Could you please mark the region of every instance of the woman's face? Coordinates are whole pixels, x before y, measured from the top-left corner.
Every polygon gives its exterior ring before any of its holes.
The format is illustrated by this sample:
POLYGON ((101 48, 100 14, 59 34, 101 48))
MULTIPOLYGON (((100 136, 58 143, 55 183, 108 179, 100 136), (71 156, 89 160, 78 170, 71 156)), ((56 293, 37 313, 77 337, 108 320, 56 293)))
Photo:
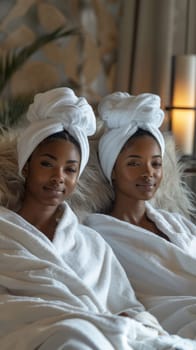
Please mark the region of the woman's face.
POLYGON ((76 186, 80 165, 80 156, 78 148, 74 144, 69 141, 61 139, 53 139, 53 140, 42 142, 35 150, 26 164, 23 171, 26 179, 25 188, 25 198, 33 202, 48 206, 57 206, 65 200, 72 192, 76 186))
POLYGON ((147 135, 143 135, 135 138, 130 139, 127 144, 121 152, 118 157, 112 173, 113 184, 116 196, 121 195, 132 199, 139 200, 147 200, 151 199, 158 188, 162 178, 162 160, 161 151, 159 145, 153 137, 147 135))

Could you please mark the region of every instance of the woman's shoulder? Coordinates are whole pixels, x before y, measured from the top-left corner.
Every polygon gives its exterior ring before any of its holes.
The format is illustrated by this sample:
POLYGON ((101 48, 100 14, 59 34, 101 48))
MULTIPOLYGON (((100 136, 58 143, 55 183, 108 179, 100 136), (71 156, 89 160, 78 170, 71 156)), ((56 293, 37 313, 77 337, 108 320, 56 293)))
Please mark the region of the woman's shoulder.
POLYGON ((0 219, 5 219, 11 217, 13 217, 15 214, 15 212, 3 206, 0 206, 0 219))
POLYGON ((184 215, 180 213, 179 212, 166 210, 166 209, 155 208, 150 204, 148 202, 146 206, 147 210, 147 214, 151 220, 152 219, 159 227, 161 224, 161 228, 166 231, 173 233, 176 237, 176 234, 179 234, 192 237, 196 235, 196 227, 195 223, 184 215))
POLYGON ((104 226, 117 225, 122 224, 122 221, 116 218, 111 216, 111 215, 100 213, 91 213, 87 215, 86 216, 83 221, 83 224, 88 226, 91 227, 98 227, 103 225, 104 226))
MULTIPOLYGON (((102 244, 103 239, 101 235, 97 229, 96 230, 96 225, 91 224, 90 219, 90 217, 88 221, 88 219, 84 221, 85 222, 79 224, 79 228, 81 233, 89 240, 93 240, 100 241, 102 244)), ((95 215, 93 214, 92 214, 90 215, 95 215)))
POLYGON ((165 209, 159 208, 153 208, 153 212, 158 214, 163 217, 167 220, 175 221, 178 220, 179 222, 183 222, 187 224, 194 225, 195 225, 193 221, 192 220, 181 213, 176 211, 170 211, 165 209))

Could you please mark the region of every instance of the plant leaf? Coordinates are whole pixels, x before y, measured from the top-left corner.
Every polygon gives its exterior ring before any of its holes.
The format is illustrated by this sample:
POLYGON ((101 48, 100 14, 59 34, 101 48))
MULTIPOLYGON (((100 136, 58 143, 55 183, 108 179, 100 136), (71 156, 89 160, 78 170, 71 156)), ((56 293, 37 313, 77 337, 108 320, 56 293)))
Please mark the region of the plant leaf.
POLYGON ((78 28, 67 29, 63 27, 61 27, 49 33, 41 35, 31 44, 22 48, 14 49, 6 53, 0 57, 0 93, 2 92, 5 86, 11 77, 17 70, 17 69, 21 67, 32 54, 37 51, 46 44, 50 42, 66 36, 75 35, 79 34, 78 28))
POLYGON ((32 102, 33 96, 19 96, 21 97, 17 97, 2 99, 0 101, 0 127, 1 129, 5 129, 11 127, 16 126, 20 120, 21 120, 29 105, 32 102))

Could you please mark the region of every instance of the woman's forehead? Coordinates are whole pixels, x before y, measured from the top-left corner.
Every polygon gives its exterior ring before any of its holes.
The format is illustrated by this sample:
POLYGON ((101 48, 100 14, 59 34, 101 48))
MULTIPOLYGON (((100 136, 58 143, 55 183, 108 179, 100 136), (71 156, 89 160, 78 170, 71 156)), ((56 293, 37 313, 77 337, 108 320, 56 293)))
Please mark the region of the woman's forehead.
POLYGON ((60 155, 60 154, 65 153, 75 153, 80 157, 79 151, 76 145, 70 141, 60 138, 58 139, 47 139, 41 142, 34 151, 33 154, 37 155, 41 153, 46 153, 47 151, 52 153, 54 152, 60 155))
POLYGON ((160 147, 158 142, 156 138, 153 135, 147 134, 143 135, 137 135, 132 137, 125 143, 124 147, 129 147, 137 145, 148 144, 150 145, 154 144, 159 146, 160 147))
POLYGON ((149 152, 153 152, 152 151, 156 153, 161 154, 161 149, 159 144, 156 139, 152 136, 148 135, 141 135, 139 136, 130 138, 126 143, 122 149, 120 153, 120 154, 131 151, 129 150, 134 150, 138 152, 142 152, 145 153, 149 151, 149 152))

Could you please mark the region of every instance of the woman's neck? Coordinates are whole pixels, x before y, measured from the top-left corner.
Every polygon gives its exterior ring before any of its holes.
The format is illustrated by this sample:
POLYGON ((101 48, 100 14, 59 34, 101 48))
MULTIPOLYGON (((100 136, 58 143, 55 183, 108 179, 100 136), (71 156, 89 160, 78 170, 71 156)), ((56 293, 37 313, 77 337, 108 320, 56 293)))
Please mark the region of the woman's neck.
POLYGON ((42 232, 51 240, 53 239, 56 227, 59 219, 62 214, 61 208, 59 207, 54 207, 50 206, 46 207, 39 206, 33 207, 24 202, 18 213, 21 216, 27 221, 38 229, 42 232))
POLYGON ((145 216, 146 209, 145 207, 145 203, 142 199, 142 201, 128 200, 125 199, 121 201, 121 200, 116 199, 114 203, 113 207, 110 213, 110 215, 115 217, 121 220, 129 222, 136 225, 140 225, 141 222, 145 216))
POLYGON ((143 228, 169 241, 169 240, 168 236, 158 229, 158 228, 154 222, 148 217, 146 212, 145 201, 134 201, 130 200, 126 201, 115 200, 113 207, 110 213, 111 216, 115 217, 120 220, 131 223, 132 224, 143 228))

